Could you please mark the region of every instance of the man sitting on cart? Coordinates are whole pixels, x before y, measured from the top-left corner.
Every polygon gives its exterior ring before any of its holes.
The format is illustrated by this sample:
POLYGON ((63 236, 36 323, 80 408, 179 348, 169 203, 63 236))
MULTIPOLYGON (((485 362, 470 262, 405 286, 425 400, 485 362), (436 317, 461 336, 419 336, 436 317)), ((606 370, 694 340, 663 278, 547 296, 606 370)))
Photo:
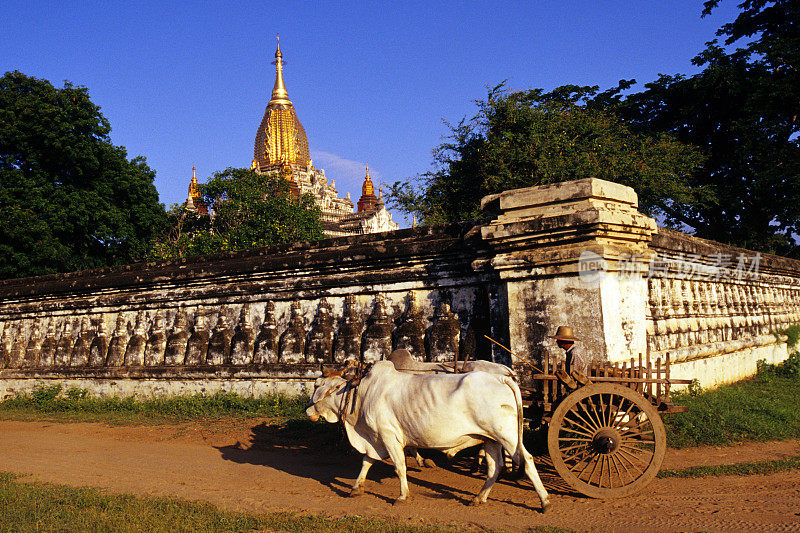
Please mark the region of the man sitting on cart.
POLYGON ((574 369, 582 374, 586 374, 586 363, 584 359, 578 355, 575 349, 575 342, 579 340, 574 335, 573 328, 568 326, 559 326, 555 335, 551 337, 556 339, 557 346, 565 351, 565 371, 567 375, 571 374, 574 369))

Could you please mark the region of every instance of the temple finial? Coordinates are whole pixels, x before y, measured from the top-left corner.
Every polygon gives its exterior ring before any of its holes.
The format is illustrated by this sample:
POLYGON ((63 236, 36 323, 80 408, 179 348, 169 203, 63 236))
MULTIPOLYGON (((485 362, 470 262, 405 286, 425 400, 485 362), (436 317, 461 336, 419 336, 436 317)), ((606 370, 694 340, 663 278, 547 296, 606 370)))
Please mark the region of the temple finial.
POLYGON ((269 104, 276 104, 291 105, 291 102, 288 97, 288 93, 284 84, 282 73, 282 54, 279 43, 279 35, 276 35, 276 39, 278 40, 275 55, 276 75, 271 97, 269 104))

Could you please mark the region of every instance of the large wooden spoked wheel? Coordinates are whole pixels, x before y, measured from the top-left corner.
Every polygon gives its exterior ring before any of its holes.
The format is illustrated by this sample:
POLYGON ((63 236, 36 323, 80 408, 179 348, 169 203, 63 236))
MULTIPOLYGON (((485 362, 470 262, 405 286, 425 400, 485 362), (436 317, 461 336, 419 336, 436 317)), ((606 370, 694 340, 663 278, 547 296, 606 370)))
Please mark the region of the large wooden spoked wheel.
POLYGON ((641 489, 654 479, 660 469, 666 449, 666 433, 659 414, 649 401, 632 389, 611 383, 595 383, 579 389, 562 400, 553 413, 548 430, 548 449, 557 473, 574 489, 588 496, 602 499, 624 497, 641 489))

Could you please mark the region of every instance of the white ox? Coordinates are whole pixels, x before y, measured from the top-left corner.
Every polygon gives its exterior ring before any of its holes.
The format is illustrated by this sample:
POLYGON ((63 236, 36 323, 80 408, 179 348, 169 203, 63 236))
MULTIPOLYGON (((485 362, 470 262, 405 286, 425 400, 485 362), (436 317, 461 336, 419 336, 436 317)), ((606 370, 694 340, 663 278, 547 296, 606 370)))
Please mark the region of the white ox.
POLYGON ((338 373, 317 379, 307 414, 314 422, 321 417, 332 423, 342 420, 351 445, 363 455, 362 468, 351 490, 353 496, 363 494, 363 483, 370 468, 376 461, 391 458, 400 480, 401 492, 397 503, 409 498, 404 447, 435 449, 445 451, 484 443, 487 462, 487 480, 470 504, 484 503, 499 474, 503 449, 517 462, 522 464, 540 499, 543 513, 549 506, 549 499, 532 459, 522 442, 522 407, 520 390, 512 379, 479 371, 462 374, 414 374, 398 372, 390 361, 378 361, 359 382, 346 380, 338 373))
MULTIPOLYGON (((402 348, 393 351, 387 359, 393 363, 396 370, 406 372, 423 374, 434 373, 438 374, 449 373, 454 373, 456 368, 461 373, 480 371, 516 379, 516 373, 505 365, 483 360, 475 360, 463 362, 446 363, 440 362, 420 362, 413 357, 408 350, 402 348)), ((433 462, 422 458, 417 449, 410 447, 409 451, 413 454, 418 466, 423 467, 433 466, 433 462)), ((462 447, 451 449, 446 452, 447 460, 451 461, 456 454, 463 449, 472 446, 469 444, 462 447)), ((483 462, 484 454, 481 450, 476 463, 476 467, 483 462)))

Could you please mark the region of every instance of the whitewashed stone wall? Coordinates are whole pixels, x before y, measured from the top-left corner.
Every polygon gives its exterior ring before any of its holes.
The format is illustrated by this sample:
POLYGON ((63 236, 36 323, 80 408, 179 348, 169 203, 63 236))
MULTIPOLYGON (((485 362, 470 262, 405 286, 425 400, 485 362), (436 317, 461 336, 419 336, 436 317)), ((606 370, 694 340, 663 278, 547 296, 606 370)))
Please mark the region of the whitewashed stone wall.
POLYGON ((181 261, 163 262, 0 282, 0 398, 52 382, 87 388, 98 394, 141 395, 230 390, 259 394, 271 391, 306 392, 323 365, 353 359, 372 361, 386 357, 393 348, 406 347, 419 360, 489 359, 523 368, 523 359, 535 362, 562 356, 551 337, 559 325, 571 325, 580 339, 579 348, 586 359, 624 361, 642 354, 673 359, 675 377, 698 377, 706 387, 752 374, 759 357, 775 363, 788 355, 785 340, 773 334, 800 320, 800 262, 773 256, 760 257, 760 269, 734 277, 714 266, 714 257, 754 254, 656 227, 655 221, 640 213, 633 189, 601 180, 589 179, 504 192, 484 199, 484 208, 495 217, 489 224, 417 228, 379 234, 333 239, 181 261), (513 355, 484 338, 487 334, 512 350, 513 355))

